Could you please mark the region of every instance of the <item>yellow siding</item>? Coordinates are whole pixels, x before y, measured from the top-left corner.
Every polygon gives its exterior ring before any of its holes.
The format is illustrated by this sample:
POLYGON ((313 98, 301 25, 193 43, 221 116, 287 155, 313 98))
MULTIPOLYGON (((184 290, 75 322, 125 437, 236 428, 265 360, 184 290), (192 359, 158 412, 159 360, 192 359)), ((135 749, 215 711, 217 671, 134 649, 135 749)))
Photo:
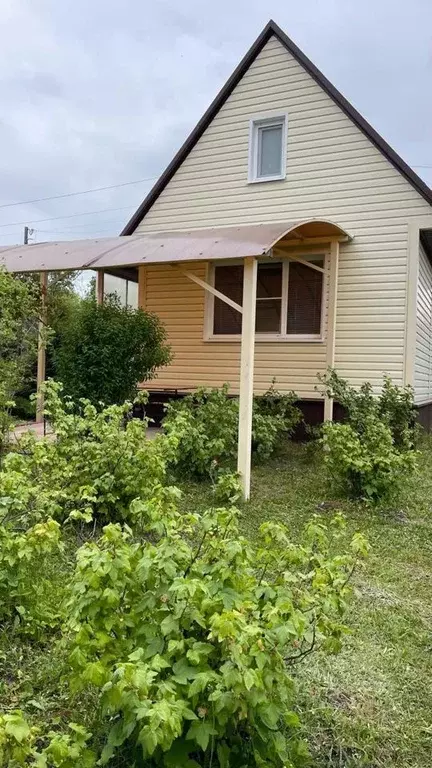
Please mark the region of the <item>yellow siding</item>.
MULTIPOLYGON (((341 245, 340 257, 335 362, 339 371, 356 385, 367 379, 378 386, 385 371, 398 383, 403 382, 407 260, 407 224, 411 216, 430 214, 430 207, 275 38, 271 38, 144 219, 137 232, 297 220, 318 217, 332 219, 355 236, 353 243, 341 245), (287 177, 284 181, 248 184, 249 118, 262 114, 275 114, 288 113, 287 177)), ((239 343, 203 342, 204 291, 184 278, 175 278, 167 267, 148 267, 146 302, 166 323, 175 356, 173 364, 152 383, 154 387, 193 387, 199 384, 219 384, 228 380, 235 388, 238 380, 239 343)), ((274 375, 281 390, 295 388, 302 397, 316 397, 316 373, 325 369, 325 343, 257 343, 255 372, 257 392, 267 387, 274 375)), ((204 276, 205 267, 200 265, 199 274, 204 276)))
POLYGON ((432 401, 432 267, 422 247, 420 247, 419 258, 419 268, 417 288, 416 335, 415 380, 416 399, 418 403, 432 401))
MULTIPOLYGON (((157 379, 145 385, 148 389, 173 388, 188 390, 201 385, 220 386, 227 381, 230 385, 230 391, 237 393, 239 381, 240 342, 203 341, 205 302, 204 290, 169 265, 145 267, 146 278, 144 306, 149 311, 156 312, 166 327, 174 358, 173 363, 164 370, 159 372, 157 379)), ((316 397, 315 385, 317 371, 325 372, 326 348, 324 343, 305 343, 257 342, 255 356, 255 392, 262 393, 271 385, 272 379, 276 378, 277 386, 283 391, 293 389, 305 397, 316 397), (288 355, 288 347, 292 348, 288 355)), ((184 267, 202 279, 206 279, 206 263, 190 263, 184 267)))

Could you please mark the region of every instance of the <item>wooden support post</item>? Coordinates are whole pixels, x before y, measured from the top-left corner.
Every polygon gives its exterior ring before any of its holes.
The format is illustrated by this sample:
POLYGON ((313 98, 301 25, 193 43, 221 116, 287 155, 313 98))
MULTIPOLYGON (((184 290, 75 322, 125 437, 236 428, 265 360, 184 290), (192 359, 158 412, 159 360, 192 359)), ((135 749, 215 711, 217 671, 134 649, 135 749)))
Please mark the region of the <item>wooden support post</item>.
MULTIPOLYGON (((331 244, 330 259, 329 292, 328 306, 326 364, 327 369, 334 367, 335 359, 336 327, 337 300, 338 284, 339 248, 339 242, 334 240, 331 244)), ((333 399, 325 396, 324 407, 324 421, 333 421, 333 399)))
POLYGON ((102 304, 104 299, 104 270, 97 270, 96 287, 96 298, 98 304, 102 304))
POLYGON ((244 499, 248 500, 250 496, 251 460, 253 397, 254 371, 255 322, 256 310, 257 261, 254 257, 245 257, 244 262, 243 295, 240 377, 239 418, 238 451, 238 471, 240 475, 243 489, 244 499))
POLYGON ((37 389, 36 412, 36 423, 42 423, 44 418, 44 396, 42 390, 42 386, 45 380, 46 370, 46 322, 47 316, 46 305, 46 301, 48 274, 47 272, 40 272, 41 299, 41 317, 39 322, 38 339, 37 372, 37 389))

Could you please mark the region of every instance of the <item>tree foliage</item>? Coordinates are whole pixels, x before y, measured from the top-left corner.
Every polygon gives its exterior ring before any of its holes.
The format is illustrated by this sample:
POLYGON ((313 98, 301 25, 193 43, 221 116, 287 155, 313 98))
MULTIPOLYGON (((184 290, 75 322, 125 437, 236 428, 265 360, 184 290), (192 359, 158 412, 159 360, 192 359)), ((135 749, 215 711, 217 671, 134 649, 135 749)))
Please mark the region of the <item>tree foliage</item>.
POLYGON ((19 449, 8 454, 4 461, 3 471, 0 475, 0 520, 5 517, 16 524, 20 521, 33 524, 51 518, 62 522, 76 520, 105 522, 130 519, 131 503, 137 498, 145 500, 166 492, 166 463, 173 458, 177 444, 175 437, 150 441, 146 439, 147 422, 128 418, 132 403, 98 409, 87 400, 82 400, 77 404, 62 395, 62 385, 51 380, 45 387, 46 413, 55 432, 56 440, 38 440, 30 433, 21 438, 19 449))
POLYGON ((60 328, 59 338, 54 357, 56 377, 62 381, 66 393, 76 400, 85 397, 95 404, 102 402, 107 405, 118 404, 135 396, 139 382, 152 378, 159 367, 167 364, 170 360, 170 352, 166 342, 166 332, 158 317, 141 309, 135 310, 130 307, 121 307, 119 300, 114 296, 110 296, 99 306, 91 297, 84 299, 67 324, 60 328))
POLYGON ((0 454, 7 439, 10 423, 10 415, 14 402, 15 395, 23 385, 31 371, 37 348, 40 301, 39 292, 35 286, 24 281, 0 268, 0 454))

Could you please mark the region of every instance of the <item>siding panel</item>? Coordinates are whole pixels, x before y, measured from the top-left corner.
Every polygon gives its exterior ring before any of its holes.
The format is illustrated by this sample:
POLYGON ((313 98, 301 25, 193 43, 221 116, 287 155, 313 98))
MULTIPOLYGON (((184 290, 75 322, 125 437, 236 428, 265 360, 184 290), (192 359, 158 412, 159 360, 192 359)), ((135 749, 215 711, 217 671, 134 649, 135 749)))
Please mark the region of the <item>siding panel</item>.
MULTIPOLYGON (((355 237, 351 243, 341 245, 336 336, 336 367, 356 385, 367 379, 378 387, 385 371, 399 384, 403 382, 407 261, 407 225, 410 218, 430 213, 430 207, 274 37, 266 45, 139 226, 137 232, 300 220, 315 217, 335 220, 355 237), (287 178, 282 182, 247 184, 249 119, 262 113, 274 114, 288 113, 287 178)), ((167 327, 174 354, 174 362, 149 385, 153 388, 193 388, 199 384, 219 385, 228 380, 235 392, 238 387, 240 345, 235 342, 204 342, 203 337, 205 299, 203 290, 166 266, 147 266, 146 307, 158 313, 167 327)), ((265 391, 274 376, 279 389, 296 389, 302 397, 316 397, 316 374, 326 369, 326 343, 256 343, 255 391, 265 391)), ((204 279, 207 266, 193 264, 193 271, 204 279)), ((419 369, 419 381, 424 390, 424 368, 419 369)), ((424 365, 424 349, 419 354, 419 366, 424 365)), ((418 333, 422 346, 425 342, 424 331, 418 333)))
POLYGON ((419 256, 419 267, 417 289, 416 316, 416 344, 415 367, 415 379, 416 401, 420 403, 432 400, 432 267, 422 247, 420 245, 419 256))

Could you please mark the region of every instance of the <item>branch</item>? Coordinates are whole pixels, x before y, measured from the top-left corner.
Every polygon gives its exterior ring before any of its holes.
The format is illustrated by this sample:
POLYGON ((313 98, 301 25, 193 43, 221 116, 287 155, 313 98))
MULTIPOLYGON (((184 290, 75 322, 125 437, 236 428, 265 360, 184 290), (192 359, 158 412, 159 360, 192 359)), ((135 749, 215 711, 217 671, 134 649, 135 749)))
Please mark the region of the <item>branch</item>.
POLYGON ((202 538, 200 543, 191 561, 187 567, 183 575, 184 579, 187 576, 200 554, 202 547, 207 536, 208 531, 205 531, 202 538))
POLYGON ((284 661, 287 663, 300 661, 301 660, 310 654, 315 650, 316 642, 316 625, 314 622, 313 629, 313 634, 311 644, 308 648, 303 651, 301 651, 297 654, 293 655, 294 656, 285 657, 284 661))

